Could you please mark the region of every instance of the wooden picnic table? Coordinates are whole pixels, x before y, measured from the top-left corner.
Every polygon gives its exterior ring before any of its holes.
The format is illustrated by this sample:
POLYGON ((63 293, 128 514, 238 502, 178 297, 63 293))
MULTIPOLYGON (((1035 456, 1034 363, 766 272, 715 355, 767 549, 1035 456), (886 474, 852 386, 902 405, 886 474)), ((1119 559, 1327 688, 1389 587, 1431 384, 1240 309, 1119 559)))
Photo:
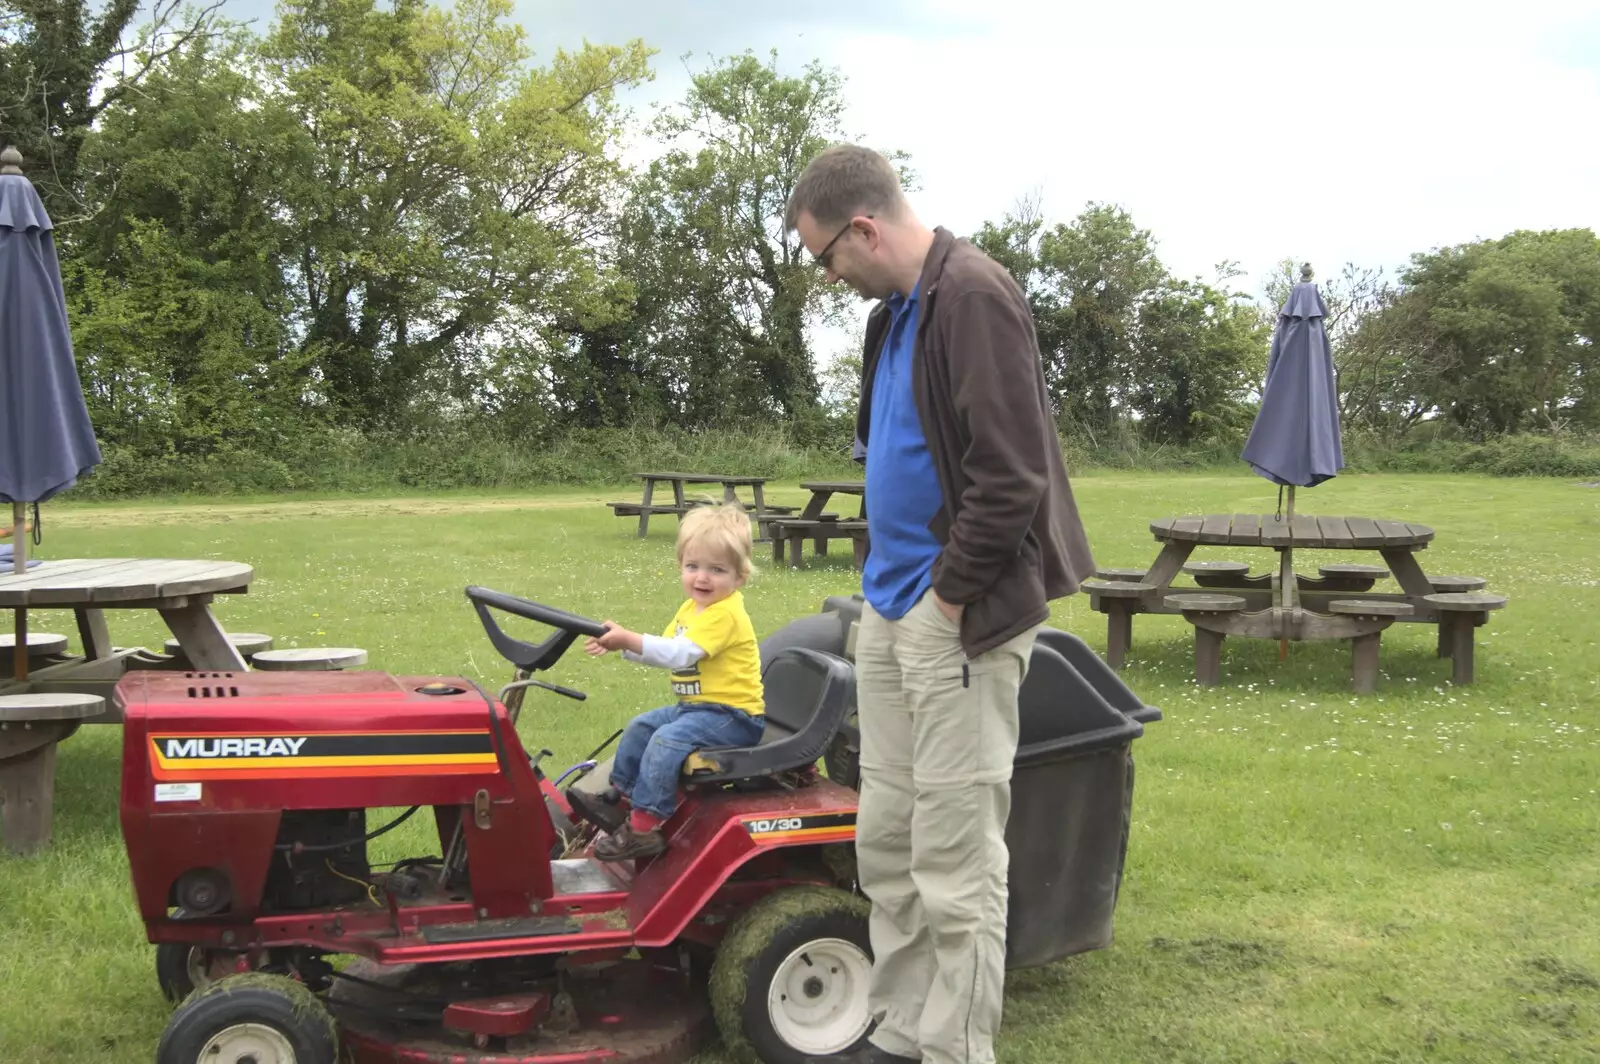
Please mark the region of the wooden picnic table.
POLYGON ((861 500, 856 519, 865 520, 865 481, 809 481, 800 483, 801 489, 812 492, 811 498, 799 514, 801 518, 814 519, 819 518, 824 512, 828 503, 834 494, 858 496, 861 500))
POLYGON ((801 489, 811 492, 810 499, 797 516, 776 515, 767 519, 768 534, 773 543, 774 563, 782 563, 787 542, 790 567, 801 567, 804 541, 811 539, 817 556, 826 556, 830 539, 847 539, 851 541, 855 569, 862 568, 870 548, 866 518, 864 481, 807 481, 800 484, 801 489), (834 495, 855 495, 861 500, 856 517, 846 517, 825 510, 834 495))
POLYGON ((105 696, 108 715, 99 719, 119 720, 111 706, 111 690, 130 665, 138 667, 143 648, 116 650, 112 645, 105 617, 105 610, 154 609, 162 616, 194 670, 243 672, 248 667, 209 608, 215 594, 244 594, 255 575, 251 566, 238 562, 199 560, 122 558, 47 560, 22 574, 0 573, 0 609, 71 609, 75 615, 84 654, 31 671, 26 681, 0 678, 0 694, 34 692, 75 692, 105 696))
POLYGON ((634 473, 634 477, 643 481, 642 499, 638 502, 620 501, 608 503, 616 516, 638 516, 638 537, 647 536, 649 520, 652 515, 675 515, 681 520, 694 505, 686 500, 685 487, 689 485, 721 485, 724 503, 739 503, 737 488, 749 487, 753 501, 743 505, 756 517, 758 530, 757 540, 762 541, 764 534, 764 518, 772 512, 791 513, 793 508, 767 506, 764 497, 764 488, 767 478, 761 477, 668 471, 634 473), (672 504, 656 503, 654 497, 656 485, 665 483, 671 487, 673 495, 672 504))
POLYGON ((1197 628, 1197 674, 1202 682, 1215 682, 1215 656, 1223 636, 1231 635, 1289 640, 1350 639, 1357 642, 1357 689, 1369 689, 1376 672, 1376 634, 1393 623, 1438 624, 1440 657, 1456 657, 1456 682, 1472 682, 1471 645, 1467 639, 1464 658, 1457 628, 1479 626, 1504 597, 1489 595, 1468 610, 1450 593, 1482 588, 1481 578, 1428 576, 1416 557, 1435 539, 1434 529, 1417 523, 1355 516, 1215 514, 1157 519, 1148 526, 1162 549, 1148 569, 1106 571, 1111 579, 1086 582, 1092 606, 1108 616, 1108 662, 1119 668, 1131 642, 1131 618, 1137 613, 1180 614, 1197 628), (1191 555, 1201 546, 1266 549, 1278 552, 1307 550, 1376 551, 1385 565, 1324 565, 1318 578, 1292 572, 1286 588, 1279 568, 1251 575, 1248 565, 1236 562, 1190 562, 1191 555), (1371 591, 1378 580, 1393 575, 1399 593, 1371 591), (1193 574, 1197 588, 1174 587, 1174 580, 1185 570, 1193 574))
MULTIPOLYGON (((1152 536, 1165 545, 1143 580, 1165 590, 1198 545, 1211 545, 1252 548, 1327 550, 1377 550, 1406 593, 1420 596, 1434 593, 1414 554, 1426 548, 1435 536, 1433 529, 1420 524, 1360 517, 1327 517, 1299 514, 1281 520, 1274 515, 1236 515, 1165 518, 1150 522, 1152 536)), ((1319 590, 1298 576, 1297 585, 1306 590, 1319 590)))

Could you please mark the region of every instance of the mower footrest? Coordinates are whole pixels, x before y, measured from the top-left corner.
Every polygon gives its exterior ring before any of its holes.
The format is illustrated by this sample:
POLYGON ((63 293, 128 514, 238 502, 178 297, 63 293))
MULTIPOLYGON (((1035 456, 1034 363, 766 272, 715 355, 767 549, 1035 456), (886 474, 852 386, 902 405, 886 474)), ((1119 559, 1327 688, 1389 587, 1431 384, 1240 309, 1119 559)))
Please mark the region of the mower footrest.
POLYGON ((580 923, 566 917, 529 916, 523 917, 476 921, 471 923, 429 925, 420 929, 425 941, 432 944, 575 934, 582 930, 580 923))
POLYGON ((623 892, 629 888, 628 878, 614 877, 613 869, 604 864, 585 857, 559 860, 551 862, 552 881, 557 894, 563 896, 575 896, 623 892))

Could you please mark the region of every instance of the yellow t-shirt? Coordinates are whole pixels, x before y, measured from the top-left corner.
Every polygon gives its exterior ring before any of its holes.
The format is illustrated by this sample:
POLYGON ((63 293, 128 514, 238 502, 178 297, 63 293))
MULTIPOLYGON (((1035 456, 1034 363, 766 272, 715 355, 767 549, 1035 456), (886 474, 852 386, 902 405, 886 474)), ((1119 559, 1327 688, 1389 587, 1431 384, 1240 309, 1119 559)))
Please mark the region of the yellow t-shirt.
POLYGON ((692 599, 684 602, 663 634, 665 638, 685 636, 706 652, 706 656, 684 670, 676 670, 671 675, 671 687, 679 701, 725 704, 756 715, 765 713, 758 644, 740 592, 735 593, 700 610, 692 599))

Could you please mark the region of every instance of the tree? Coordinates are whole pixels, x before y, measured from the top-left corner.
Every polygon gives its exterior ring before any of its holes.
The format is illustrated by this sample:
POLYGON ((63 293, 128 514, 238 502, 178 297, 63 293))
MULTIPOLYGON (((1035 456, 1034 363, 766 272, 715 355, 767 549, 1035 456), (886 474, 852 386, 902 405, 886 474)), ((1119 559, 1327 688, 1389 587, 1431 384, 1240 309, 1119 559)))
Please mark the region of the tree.
POLYGON ((627 323, 613 323, 603 336, 588 328, 575 329, 566 364, 575 376, 568 390, 609 399, 572 407, 598 417, 602 405, 613 412, 626 394, 610 376, 625 366, 633 386, 653 388, 660 399, 640 408, 645 417, 660 414, 698 427, 740 418, 812 420, 819 416, 820 388, 805 331, 807 323, 842 308, 844 293, 829 286, 784 222, 786 204, 804 166, 828 144, 843 139, 841 78, 814 62, 792 77, 778 72, 775 52, 764 64, 748 53, 718 60, 694 74, 684 101, 658 118, 653 131, 665 151, 633 181, 619 231, 614 263, 631 284, 633 299, 627 323))
MULTIPOLYGON (((1337 348, 1340 342, 1357 330, 1365 319, 1379 309, 1387 286, 1383 270, 1345 263, 1337 276, 1318 280, 1313 276, 1328 311, 1324 323, 1332 347, 1337 348)), ((1301 266, 1296 260, 1285 258, 1279 262, 1263 283, 1263 303, 1261 307, 1263 322, 1269 329, 1275 328, 1279 313, 1287 301, 1292 287, 1301 281, 1301 266)))
POLYGON ((1600 397, 1594 384, 1600 372, 1595 346, 1600 340, 1600 242, 1591 230, 1518 231, 1501 238, 1416 255, 1402 276, 1410 311, 1426 326, 1434 403, 1456 424, 1476 436, 1553 428, 1569 420, 1600 427, 1600 397))
POLYGON ((1153 237, 1118 206, 1092 203, 1071 222, 1046 228, 1037 198, 1025 200, 996 224, 985 224, 974 240, 1016 278, 1032 308, 1047 382, 1061 429, 1095 438, 1132 419, 1152 438, 1188 441, 1234 419, 1234 408, 1265 345, 1253 312, 1234 295, 1207 284, 1175 280, 1156 256, 1153 237))
POLYGON ((638 41, 624 47, 587 45, 577 53, 558 52, 546 68, 530 68, 522 28, 506 23, 510 0, 462 0, 449 12, 423 6, 422 0, 397 0, 387 12, 368 0, 289 0, 263 50, 264 73, 278 100, 308 131, 311 149, 286 210, 303 243, 291 276, 300 313, 294 325, 340 418, 364 426, 396 424, 432 396, 463 405, 481 396, 499 327, 551 328, 579 307, 605 298, 590 242, 603 228, 622 173, 613 153, 623 124, 615 93, 647 76, 648 50, 638 41))
POLYGON ((1600 330, 1600 240, 1586 230, 1528 231, 1414 255, 1396 287, 1379 290, 1376 306, 1348 336, 1349 355, 1342 363, 1341 394, 1361 420, 1392 435, 1435 411, 1472 438, 1571 425, 1600 428, 1600 363, 1595 352, 1600 330))
POLYGON ((864 336, 858 335, 855 344, 835 355, 825 366, 820 376, 823 410, 825 414, 853 428, 858 416, 864 366, 862 347, 864 336))
POLYGON ((1127 401, 1147 439, 1180 444, 1221 436, 1247 426, 1249 420, 1239 401, 1260 378, 1267 334, 1253 305, 1245 294, 1229 292, 1204 283, 1168 279, 1142 307, 1127 401))
POLYGON ((369 0, 311 0, 290 5, 266 41, 240 31, 198 37, 148 63, 137 91, 106 113, 84 145, 86 214, 69 265, 68 289, 85 381, 103 434, 151 450, 195 451, 253 445, 268 450, 313 424, 398 428, 541 400, 549 391, 548 339, 571 317, 602 325, 616 312, 620 286, 603 274, 597 245, 611 218, 623 170, 613 156, 623 120, 614 92, 646 75, 643 45, 558 53, 545 68, 529 67, 520 29, 506 25, 504 0, 466 0, 448 13, 408 0, 382 12, 369 0))
POLYGON ((129 30, 141 6, 140 0, 108 0, 99 14, 91 14, 87 0, 0 0, 0 145, 11 141, 31 164, 30 174, 53 221, 64 230, 86 208, 78 159, 85 141, 101 117, 123 102, 163 60, 215 31, 221 0, 179 13, 179 0, 153 0, 150 20, 128 41, 129 30))
POLYGON ((1039 242, 1039 259, 1050 290, 1040 340, 1068 422, 1095 431, 1109 429, 1127 405, 1127 391, 1133 380, 1134 350, 1142 309, 1167 279, 1167 272, 1156 256, 1151 233, 1135 226, 1130 215, 1119 207, 1092 203, 1073 222, 1042 233, 1039 242))
POLYGON ((1398 442, 1411 427, 1433 412, 1437 389, 1431 377, 1441 368, 1432 357, 1435 342, 1421 302, 1407 298, 1401 288, 1384 284, 1373 311, 1363 315, 1355 328, 1347 332, 1334 351, 1337 366, 1342 416, 1346 425, 1361 427, 1390 442, 1398 442))
POLYGON ((101 177, 84 188, 92 209, 81 221, 63 268, 76 349, 96 429, 104 441, 156 452, 201 453, 229 445, 272 451, 300 425, 307 411, 306 371, 289 333, 294 307, 285 272, 293 257, 297 235, 286 220, 286 195, 296 160, 310 150, 304 130, 261 92, 252 74, 249 36, 233 32, 195 40, 148 69, 139 91, 103 119, 82 150, 85 170, 101 177))
POLYGON ((636 177, 620 216, 612 264, 630 301, 624 313, 612 321, 574 326, 558 389, 568 413, 580 424, 595 425, 657 420, 702 427, 742 416, 783 415, 782 403, 774 400, 774 384, 760 373, 769 350, 756 324, 762 311, 746 302, 728 268, 730 235, 715 204, 705 197, 706 174, 682 157, 657 160, 636 177))
POLYGON ((680 287, 683 299, 658 301, 674 321, 661 320, 658 328, 687 342, 685 394, 692 395, 690 417, 699 423, 732 413, 791 417, 816 409, 820 392, 805 335, 806 318, 832 299, 798 239, 784 225, 785 206, 804 167, 823 147, 842 138, 842 82, 838 74, 813 61, 794 77, 779 73, 775 51, 764 64, 750 53, 724 58, 695 73, 683 103, 660 116, 654 132, 669 147, 635 186, 635 207, 655 219, 637 235, 648 235, 660 260, 641 271, 653 284, 680 287))

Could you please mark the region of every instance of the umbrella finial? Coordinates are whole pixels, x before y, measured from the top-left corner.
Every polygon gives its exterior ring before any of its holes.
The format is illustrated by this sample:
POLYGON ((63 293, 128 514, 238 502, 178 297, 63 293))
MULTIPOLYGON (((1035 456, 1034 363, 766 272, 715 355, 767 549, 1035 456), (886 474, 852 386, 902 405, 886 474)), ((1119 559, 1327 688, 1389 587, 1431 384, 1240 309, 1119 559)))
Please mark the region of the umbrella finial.
POLYGON ((0 154, 0 174, 12 174, 21 175, 22 171, 20 167, 23 160, 21 153, 13 146, 7 146, 0 154))
POLYGON ((1300 277, 1302 283, 1311 283, 1313 276, 1313 271, 1310 263, 1302 263, 1300 269, 1300 277))

